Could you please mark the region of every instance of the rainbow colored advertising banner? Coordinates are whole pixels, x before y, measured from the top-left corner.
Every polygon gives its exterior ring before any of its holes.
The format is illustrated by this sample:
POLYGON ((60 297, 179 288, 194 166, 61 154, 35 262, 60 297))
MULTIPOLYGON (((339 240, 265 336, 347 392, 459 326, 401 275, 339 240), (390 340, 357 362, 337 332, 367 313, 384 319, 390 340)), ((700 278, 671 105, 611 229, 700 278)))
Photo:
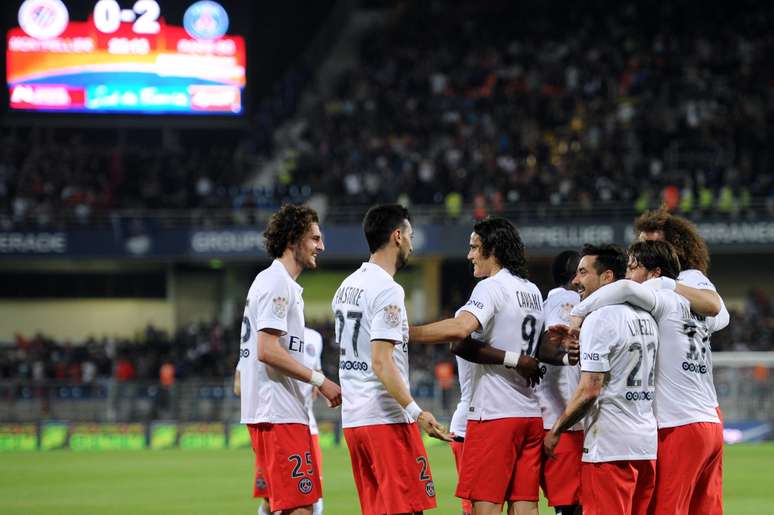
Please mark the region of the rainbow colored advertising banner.
POLYGON ((7 80, 10 110, 57 112, 187 115, 239 115, 243 109, 242 99, 246 83, 246 54, 244 37, 237 35, 227 35, 229 24, 228 12, 218 3, 210 0, 192 2, 185 12, 180 26, 167 24, 157 0, 126 1, 132 8, 124 8, 115 0, 98 0, 86 21, 72 21, 66 3, 61 0, 27 0, 20 4, 18 15, 19 25, 7 32, 7 80))

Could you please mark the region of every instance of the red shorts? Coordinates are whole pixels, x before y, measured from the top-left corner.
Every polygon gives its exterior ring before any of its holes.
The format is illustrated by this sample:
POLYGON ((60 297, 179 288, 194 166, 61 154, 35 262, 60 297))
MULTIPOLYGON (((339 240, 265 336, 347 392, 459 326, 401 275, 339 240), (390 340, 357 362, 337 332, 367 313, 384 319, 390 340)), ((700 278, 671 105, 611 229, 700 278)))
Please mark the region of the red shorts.
POLYGON ((312 440, 307 424, 277 424, 262 423, 247 425, 256 455, 256 465, 262 466, 266 485, 266 492, 264 496, 268 497, 271 511, 289 510, 314 504, 321 496, 321 489, 318 465, 314 456, 312 440))
POLYGON ((522 418, 509 418, 481 421, 468 421, 459 482, 455 494, 459 498, 496 503, 503 503, 507 501, 537 501, 539 494, 539 483, 543 434, 542 418, 537 417, 526 417, 522 418))
MULTIPOLYGON (((265 471, 254 447, 255 455, 256 453, 255 464, 255 480, 253 486, 253 498, 268 498, 268 486, 265 471)), ((251 438, 252 436, 252 430, 251 432, 251 438)))
POLYGON ((723 429, 721 423, 694 423, 671 428, 658 429, 659 441, 657 467, 656 486, 649 511, 650 515, 665 515, 691 513, 700 513, 704 515, 722 514, 722 479, 723 429))
POLYGON ((593 463, 583 462, 581 466, 581 501, 584 515, 606 515, 617 514, 646 515, 655 484, 656 460, 627 460, 620 461, 593 463))
POLYGON ((435 491, 428 460, 419 430, 416 424, 381 424, 343 429, 351 459, 353 472, 363 515, 375 515, 418 512, 436 507, 435 491))
POLYGON ((323 471, 323 462, 321 449, 319 441, 319 434, 311 434, 312 441, 312 445, 313 455, 318 468, 321 483, 322 483, 323 471))
POLYGON ((584 437, 584 431, 570 431, 562 434, 555 449, 556 458, 549 458, 543 453, 541 476, 541 486, 550 506, 567 506, 580 504, 581 478, 581 467, 584 437))
MULTIPOLYGON (((450 445, 455 459, 455 463, 457 472, 459 477, 461 467, 463 452, 464 441, 453 441, 450 445)), ((463 513, 468 514, 472 513, 472 502, 468 499, 462 499, 461 501, 463 513)))

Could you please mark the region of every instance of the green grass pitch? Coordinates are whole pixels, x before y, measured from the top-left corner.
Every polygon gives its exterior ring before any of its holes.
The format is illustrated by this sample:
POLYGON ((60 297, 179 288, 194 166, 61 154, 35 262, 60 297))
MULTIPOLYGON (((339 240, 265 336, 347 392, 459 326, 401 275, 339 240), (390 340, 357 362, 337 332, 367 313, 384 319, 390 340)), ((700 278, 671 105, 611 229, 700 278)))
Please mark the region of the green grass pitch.
MULTIPOLYGON (((9 452, 0 454, 0 513, 4 515, 222 515, 255 514, 256 502, 250 497, 253 471, 253 451, 187 451, 179 450, 157 451, 100 451, 9 452)), ((732 515, 774 513, 774 443, 730 446, 726 448, 724 483, 725 513, 732 515)), ((324 451, 324 484, 326 513, 330 515, 359 514, 358 504, 346 449, 342 447, 324 451)), ((428 449, 437 490, 438 508, 427 513, 450 515, 459 513, 458 501, 452 496, 456 478, 451 453, 445 446, 428 449)), ((541 504, 541 514, 554 513, 541 504)))

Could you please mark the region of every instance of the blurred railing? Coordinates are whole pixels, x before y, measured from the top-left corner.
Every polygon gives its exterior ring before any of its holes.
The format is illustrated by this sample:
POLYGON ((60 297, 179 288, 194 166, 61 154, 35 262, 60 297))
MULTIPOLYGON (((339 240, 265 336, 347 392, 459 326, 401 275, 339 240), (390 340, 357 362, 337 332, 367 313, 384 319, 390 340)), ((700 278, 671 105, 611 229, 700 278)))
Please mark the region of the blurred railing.
MULTIPOLYGON (((207 209, 135 209, 95 210, 84 216, 66 211, 43 217, 32 214, 24 217, 4 220, 0 227, 5 230, 76 228, 80 227, 121 229, 131 232, 137 226, 143 228, 153 227, 164 228, 182 227, 211 228, 242 226, 264 227, 277 206, 261 208, 207 209)), ((635 218, 639 213, 630 203, 610 202, 596 202, 592 205, 579 203, 564 203, 555 206, 543 203, 529 202, 520 202, 498 210, 476 208, 473 204, 464 205, 457 211, 450 213, 443 205, 411 205, 412 218, 419 223, 442 223, 451 224, 469 221, 484 214, 494 214, 506 217, 517 222, 528 223, 552 222, 567 220, 623 220, 635 218)), ((771 218, 774 214, 774 203, 761 199, 756 199, 743 208, 722 210, 715 207, 707 210, 695 209, 686 213, 678 213, 697 221, 725 221, 732 220, 751 221, 771 218)), ((331 224, 360 223, 370 205, 332 205, 320 208, 324 223, 331 224)))

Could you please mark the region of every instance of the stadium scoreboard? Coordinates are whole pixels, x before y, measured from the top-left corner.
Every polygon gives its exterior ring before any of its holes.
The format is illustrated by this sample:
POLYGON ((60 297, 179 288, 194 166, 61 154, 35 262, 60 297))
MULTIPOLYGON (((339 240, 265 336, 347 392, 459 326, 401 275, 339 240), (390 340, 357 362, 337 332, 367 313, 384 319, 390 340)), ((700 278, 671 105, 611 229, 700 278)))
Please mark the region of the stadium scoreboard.
POLYGON ((97 0, 88 10, 82 2, 62 0, 24 0, 18 7, 18 26, 10 28, 6 36, 6 78, 10 110, 22 111, 92 113, 188 115, 239 115, 243 110, 243 96, 246 84, 246 53, 244 36, 229 33, 229 13, 221 3, 209 0, 190 2, 180 16, 180 8, 170 15, 179 18, 166 20, 163 3, 156 0, 97 0))

